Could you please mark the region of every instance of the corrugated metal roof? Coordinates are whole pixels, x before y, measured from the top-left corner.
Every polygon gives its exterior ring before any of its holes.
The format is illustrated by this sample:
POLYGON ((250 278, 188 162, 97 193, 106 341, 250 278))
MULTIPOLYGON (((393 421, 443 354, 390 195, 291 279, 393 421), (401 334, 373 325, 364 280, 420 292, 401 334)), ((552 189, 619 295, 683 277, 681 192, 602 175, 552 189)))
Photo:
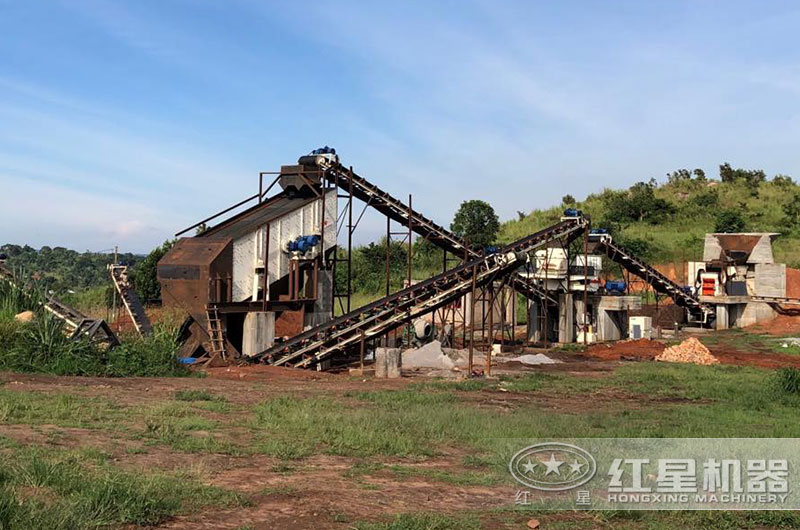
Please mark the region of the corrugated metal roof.
POLYGON ((268 222, 305 206, 319 198, 315 196, 289 198, 286 193, 282 192, 264 202, 256 205, 220 223, 203 233, 198 237, 228 238, 237 239, 255 230, 268 222))

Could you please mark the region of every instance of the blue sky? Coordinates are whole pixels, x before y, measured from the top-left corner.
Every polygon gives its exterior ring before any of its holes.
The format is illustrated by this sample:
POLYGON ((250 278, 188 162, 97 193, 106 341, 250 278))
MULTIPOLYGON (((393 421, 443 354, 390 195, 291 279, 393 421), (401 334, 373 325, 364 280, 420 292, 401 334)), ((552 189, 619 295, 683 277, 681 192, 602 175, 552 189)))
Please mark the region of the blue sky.
MULTIPOLYGON (((399 197, 414 193, 414 207, 447 224, 461 200, 487 199, 503 218, 558 202, 566 192, 579 198, 607 187, 621 187, 683 167, 702 167, 714 176, 719 162, 800 176, 800 3, 755 1, 597 2, 294 2, 182 0, 132 1, 0 1, 0 241, 99 250, 118 245, 124 250, 146 251, 185 226, 255 192, 257 171, 273 170, 324 143, 337 147, 344 163, 399 197)), ((370 216, 359 230, 360 242, 379 235, 383 224, 370 216)))

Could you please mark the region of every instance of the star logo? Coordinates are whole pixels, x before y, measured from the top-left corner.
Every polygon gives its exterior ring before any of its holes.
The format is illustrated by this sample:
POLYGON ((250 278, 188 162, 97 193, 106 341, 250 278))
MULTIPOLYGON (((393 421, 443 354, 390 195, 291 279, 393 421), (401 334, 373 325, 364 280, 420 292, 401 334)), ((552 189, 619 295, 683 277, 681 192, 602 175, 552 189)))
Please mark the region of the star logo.
POLYGON ((574 463, 569 465, 570 468, 573 473, 580 473, 581 468, 587 464, 580 463, 577 459, 576 459, 574 463))
POLYGON ((553 452, 551 455, 549 461, 541 462, 546 466, 547 470, 546 469, 545 476, 553 473, 560 476, 559 466, 565 463, 564 462, 556 460, 553 452))
POLYGON ((542 442, 524 448, 516 453, 509 462, 509 471, 516 481, 530 488, 545 491, 565 491, 579 487, 590 481, 597 474, 597 463, 595 459, 590 453, 578 446, 559 442, 542 442))
POLYGON ((524 470, 524 472, 528 474, 533 473, 533 471, 537 464, 534 463, 533 464, 529 458, 526 463, 522 464, 521 466, 524 470))

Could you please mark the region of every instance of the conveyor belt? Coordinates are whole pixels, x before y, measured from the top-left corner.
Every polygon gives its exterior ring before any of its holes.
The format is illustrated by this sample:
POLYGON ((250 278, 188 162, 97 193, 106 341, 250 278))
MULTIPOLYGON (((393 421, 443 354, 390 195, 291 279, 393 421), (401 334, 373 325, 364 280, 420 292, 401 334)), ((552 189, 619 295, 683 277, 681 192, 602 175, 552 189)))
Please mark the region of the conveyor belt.
POLYGON ((127 270, 127 266, 119 265, 109 265, 112 281, 122 300, 124 308, 130 316, 136 330, 141 336, 147 335, 152 332, 152 327, 139 298, 128 279, 127 270))
POLYGON ((461 265, 311 329, 250 358, 255 361, 262 360, 278 365, 306 367, 345 352, 359 343, 362 337, 370 339, 384 335, 403 324, 432 311, 465 295, 474 287, 484 286, 495 279, 514 273, 526 260, 528 253, 556 238, 573 236, 586 228, 588 222, 583 218, 571 218, 535 233, 507 246, 495 254, 477 257, 461 265))
POLYGON ((694 296, 683 290, 680 285, 674 282, 654 268, 635 256, 618 244, 614 243, 610 235, 603 234, 594 241, 606 254, 611 259, 633 274, 637 276, 653 287, 658 292, 666 295, 674 300, 676 304, 687 309, 695 315, 701 318, 701 322, 706 322, 709 317, 715 314, 714 308, 701 302, 694 296))
MULTIPOLYGON (((410 217, 412 230, 432 243, 456 256, 467 259, 480 257, 480 253, 471 248, 463 239, 392 196, 375 185, 338 163, 322 166, 324 179, 345 191, 351 192, 357 198, 403 226, 408 226, 410 217)), ((545 291, 528 279, 514 274, 511 279, 514 288, 529 299, 546 299, 555 304, 556 300, 550 296, 545 291)))
POLYGON ((784 305, 800 305, 800 298, 777 297, 759 296, 754 296, 750 299, 755 302, 762 302, 771 304, 784 305))

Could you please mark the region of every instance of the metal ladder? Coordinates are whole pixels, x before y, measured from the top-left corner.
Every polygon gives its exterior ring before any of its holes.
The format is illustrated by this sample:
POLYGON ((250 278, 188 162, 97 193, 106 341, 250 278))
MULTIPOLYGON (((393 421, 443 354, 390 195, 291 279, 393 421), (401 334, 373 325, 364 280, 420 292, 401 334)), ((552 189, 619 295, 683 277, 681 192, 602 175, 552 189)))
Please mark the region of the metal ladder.
POLYGON ((224 359, 227 357, 226 344, 226 339, 225 334, 219 314, 217 305, 209 305, 206 307, 207 315, 207 329, 210 341, 210 346, 209 357, 213 359, 214 357, 219 356, 224 359))

